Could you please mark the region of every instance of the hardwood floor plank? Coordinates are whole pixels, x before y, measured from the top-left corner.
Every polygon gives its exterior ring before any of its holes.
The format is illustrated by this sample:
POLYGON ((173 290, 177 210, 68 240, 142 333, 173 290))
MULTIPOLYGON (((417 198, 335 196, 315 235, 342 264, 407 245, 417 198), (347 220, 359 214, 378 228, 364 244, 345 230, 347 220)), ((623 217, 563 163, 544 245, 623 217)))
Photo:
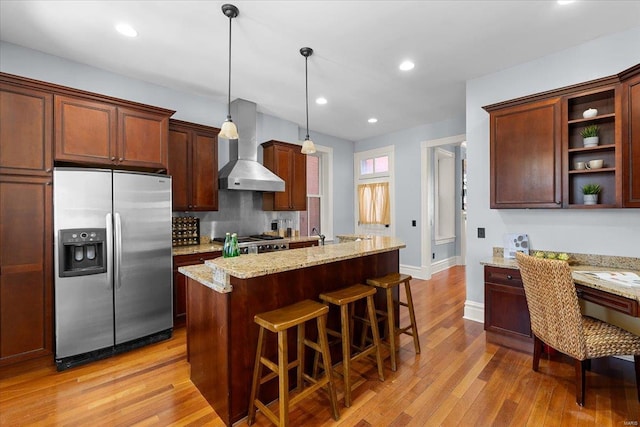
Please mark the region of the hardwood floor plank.
MULTIPOLYGON (((325 392, 321 391, 292 408, 290 418, 293 425, 362 427, 491 425, 500 426, 636 426, 640 417, 632 363, 617 359, 595 360, 587 377, 587 395, 585 408, 576 405, 573 365, 563 356, 543 356, 538 374, 531 369, 531 355, 485 342, 484 325, 463 319, 465 292, 464 267, 455 267, 436 274, 428 281, 413 279, 412 289, 422 350, 420 355, 415 354, 411 337, 403 335, 400 340, 398 372, 391 372, 388 357, 385 361, 385 382, 379 382, 373 361, 363 360, 354 363, 352 407, 344 408, 342 380, 338 379, 340 422, 333 421, 325 392)), ((189 380, 190 368, 186 360, 185 329, 177 329, 171 339, 107 359, 57 373, 51 359, 46 359, 0 368, 0 426, 221 426, 225 425, 189 380)), ((255 425, 259 427, 272 425, 267 418, 258 413, 255 425)), ((402 323, 408 323, 408 313, 404 308, 401 312, 402 323)))

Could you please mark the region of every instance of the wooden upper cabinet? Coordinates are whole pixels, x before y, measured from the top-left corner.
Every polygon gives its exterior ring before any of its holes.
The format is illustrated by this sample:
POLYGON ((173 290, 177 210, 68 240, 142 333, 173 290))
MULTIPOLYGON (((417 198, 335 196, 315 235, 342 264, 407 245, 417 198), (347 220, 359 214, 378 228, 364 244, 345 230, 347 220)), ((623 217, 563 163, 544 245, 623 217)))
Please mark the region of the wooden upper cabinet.
POLYGON ((173 211, 218 211, 218 159, 217 136, 219 129, 211 127, 174 120, 170 120, 169 129, 169 173, 172 177, 173 191, 173 211))
POLYGON ((273 140, 262 144, 263 148, 263 165, 269 169, 285 181, 285 192, 267 192, 263 193, 263 209, 277 211, 303 211, 307 209, 306 184, 306 156, 300 152, 301 146, 273 140))
POLYGON ((23 175, 50 175, 52 171, 53 98, 52 94, 45 92, 17 85, 0 82, 0 173, 23 175))
POLYGON ((630 70, 630 76, 625 79, 623 83, 622 96, 622 120, 624 124, 622 132, 622 149, 623 153, 622 172, 622 202, 624 207, 640 208, 640 66, 637 66, 630 70))
POLYGON ((59 95, 55 95, 55 160, 78 162, 85 162, 95 164, 114 164, 117 160, 117 152, 116 143, 117 117, 116 106, 110 104, 59 95))
POLYGON ((53 321, 52 317, 53 267, 52 193, 51 178, 36 176, 32 177, 0 174, 0 271, 0 366, 36 357, 53 354, 53 321))
POLYGON ((168 114, 135 108, 116 105, 112 103, 61 95, 55 95, 55 160, 102 165, 145 168, 151 170, 167 169, 168 155, 168 114))
POLYGON ((561 101, 559 97, 495 110, 490 110, 490 167, 491 173, 490 208, 562 208, 561 185, 561 101))
POLYGON ((168 116, 164 114, 152 113, 124 107, 118 107, 118 143, 116 152, 119 164, 123 166, 136 166, 166 170, 168 166, 168 116))

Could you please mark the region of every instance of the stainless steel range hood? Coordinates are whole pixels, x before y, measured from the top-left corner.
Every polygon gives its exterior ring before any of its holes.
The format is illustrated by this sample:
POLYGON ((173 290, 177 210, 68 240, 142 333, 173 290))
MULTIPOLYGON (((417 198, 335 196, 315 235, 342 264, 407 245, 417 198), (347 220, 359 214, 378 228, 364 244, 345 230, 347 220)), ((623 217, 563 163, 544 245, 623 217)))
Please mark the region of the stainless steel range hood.
POLYGON ((236 99, 231 104, 231 115, 238 128, 239 140, 229 140, 229 156, 230 160, 219 172, 219 189, 277 192, 285 191, 285 184, 283 180, 257 161, 258 147, 256 135, 257 123, 257 107, 255 103, 241 99, 236 99))

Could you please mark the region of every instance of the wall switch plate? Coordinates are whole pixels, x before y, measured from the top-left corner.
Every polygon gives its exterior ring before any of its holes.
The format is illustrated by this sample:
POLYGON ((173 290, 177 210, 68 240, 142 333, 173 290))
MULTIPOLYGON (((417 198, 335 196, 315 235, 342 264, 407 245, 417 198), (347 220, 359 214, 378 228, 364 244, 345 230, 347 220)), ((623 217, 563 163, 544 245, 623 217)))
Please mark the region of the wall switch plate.
POLYGON ((481 227, 483 228, 477 228, 477 237, 480 238, 485 238, 485 228, 481 227))

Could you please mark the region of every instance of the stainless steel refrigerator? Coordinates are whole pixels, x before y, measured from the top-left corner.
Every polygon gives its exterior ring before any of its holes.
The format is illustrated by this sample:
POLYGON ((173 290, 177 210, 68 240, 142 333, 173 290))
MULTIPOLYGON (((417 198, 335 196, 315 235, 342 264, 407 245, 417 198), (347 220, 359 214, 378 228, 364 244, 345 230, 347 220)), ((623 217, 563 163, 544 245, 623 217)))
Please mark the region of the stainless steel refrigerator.
POLYGON ((97 169, 55 168, 54 173, 55 311, 56 361, 59 370, 170 337, 173 325, 172 302, 171 176, 97 169))

